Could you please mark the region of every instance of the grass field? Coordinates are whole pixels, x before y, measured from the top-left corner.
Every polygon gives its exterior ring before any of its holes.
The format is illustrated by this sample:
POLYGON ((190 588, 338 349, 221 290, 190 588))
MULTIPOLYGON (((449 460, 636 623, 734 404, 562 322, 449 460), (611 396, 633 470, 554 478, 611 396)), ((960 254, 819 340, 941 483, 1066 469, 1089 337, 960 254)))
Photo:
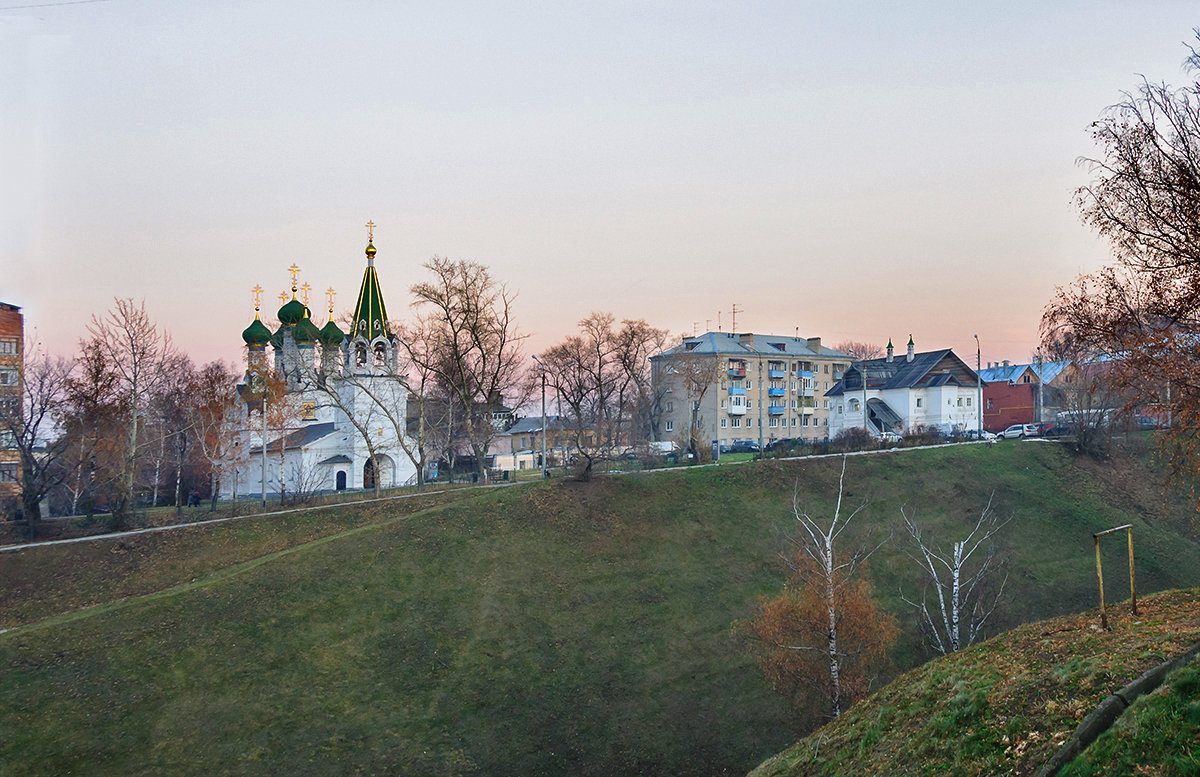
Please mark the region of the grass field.
MULTIPOLYGON (((592 483, 551 482, 480 493, 350 507, 102 542, 0 554, 0 655, 0 774, 253 774, 707 775, 744 773, 797 739, 794 719, 763 683, 739 627, 759 596, 779 590, 784 574, 777 555, 794 520, 789 512, 794 491, 810 510, 827 508, 835 495, 837 460, 773 461, 612 478, 592 483)), ((1005 540, 1011 572, 1001 626, 1094 606, 1092 531, 1133 521, 1141 592, 1197 584, 1199 554, 1187 505, 1162 497, 1153 475, 1135 460, 1101 468, 1045 443, 916 451, 849 459, 850 498, 870 498, 858 529, 881 537, 898 524, 900 504, 912 505, 931 529, 961 527, 994 494, 997 509, 1015 516, 1005 540)), ((908 628, 895 660, 902 670, 927 657, 896 593, 918 581, 897 534, 871 562, 878 593, 908 628)), ((1123 549, 1115 546, 1106 562, 1120 571, 1123 549)), ((1120 599, 1119 574, 1109 596, 1120 599)))
MULTIPOLYGON (((1200 588, 1167 593, 1141 601, 1139 618, 1125 611, 1110 618, 1111 631, 1100 631, 1096 611, 1029 624, 961 653, 938 659, 904 675, 834 721, 756 769, 751 777, 828 777, 853 774, 906 775, 1033 775, 1070 737, 1080 720, 1111 694, 1148 669, 1184 651, 1200 639, 1200 588)), ((1154 775, 1180 777, 1196 774, 1196 738, 1200 733, 1200 711, 1195 694, 1198 674, 1194 665, 1176 672, 1159 692, 1136 703, 1119 722, 1063 771, 1062 775, 1154 775)))

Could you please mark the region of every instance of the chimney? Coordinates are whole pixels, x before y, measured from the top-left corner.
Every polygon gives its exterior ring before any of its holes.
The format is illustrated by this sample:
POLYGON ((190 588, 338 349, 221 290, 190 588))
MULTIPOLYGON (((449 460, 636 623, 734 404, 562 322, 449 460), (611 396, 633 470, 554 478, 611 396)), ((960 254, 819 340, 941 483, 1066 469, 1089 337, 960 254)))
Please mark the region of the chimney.
POLYGON ((753 339, 754 335, 750 333, 737 334, 739 343, 743 345, 749 346, 753 346, 753 339))
POLYGON ((889 339, 886 350, 886 359, 887 363, 892 363, 894 359, 894 349, 892 341, 889 339))
POLYGON ((910 333, 910 338, 907 344, 907 350, 906 361, 909 362, 913 361, 915 348, 913 339, 910 333))
POLYGON ((1002 362, 1005 368, 1011 367, 1010 366, 1010 360, 1006 359, 1002 362))
POLYGON ((811 337, 807 339, 807 347, 811 350, 819 354, 821 350, 821 337, 811 337))

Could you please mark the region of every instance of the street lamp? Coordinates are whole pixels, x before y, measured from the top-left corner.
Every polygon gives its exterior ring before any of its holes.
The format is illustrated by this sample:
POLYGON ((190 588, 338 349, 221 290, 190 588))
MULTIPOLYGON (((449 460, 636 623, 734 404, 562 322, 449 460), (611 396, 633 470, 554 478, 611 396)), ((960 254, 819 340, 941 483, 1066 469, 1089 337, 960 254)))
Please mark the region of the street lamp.
POLYGON ((983 424, 983 410, 984 412, 982 393, 981 362, 981 351, 980 342, 978 334, 972 335, 976 341, 977 347, 977 398, 978 426, 978 439, 982 440, 983 424))
POLYGON ((541 376, 541 407, 542 415, 541 428, 542 435, 541 467, 543 479, 548 478, 547 461, 546 413, 546 368, 535 353, 532 357, 536 363, 541 376))

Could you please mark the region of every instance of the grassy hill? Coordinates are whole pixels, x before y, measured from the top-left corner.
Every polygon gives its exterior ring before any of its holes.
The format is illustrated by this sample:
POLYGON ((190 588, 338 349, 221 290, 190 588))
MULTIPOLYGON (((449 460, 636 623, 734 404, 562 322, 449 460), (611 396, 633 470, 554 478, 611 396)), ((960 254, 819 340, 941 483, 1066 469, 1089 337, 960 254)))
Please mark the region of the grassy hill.
MULTIPOLYGON (((1123 610, 1110 619, 1111 632, 1098 629, 1098 610, 1025 625, 964 652, 932 661, 902 676, 834 721, 753 771, 750 777, 786 777, 859 774, 915 775, 1034 774, 1066 742, 1082 719, 1106 698, 1148 669, 1200 642, 1200 589, 1168 592, 1140 602, 1138 618, 1123 610)), ((1200 666, 1194 663, 1173 673, 1157 692, 1136 702, 1112 729, 1064 769, 1061 775, 1194 775, 1200 772, 1200 753, 1196 746, 1200 730, 1200 666)))
MULTIPOLYGON (((777 555, 790 528, 793 491, 810 510, 828 507, 835 495, 837 460, 820 460, 702 468, 589 483, 547 483, 417 503, 381 503, 158 535, 0 555, 0 661, 0 774, 252 774, 709 775, 745 772, 796 740, 795 720, 765 687, 738 627, 760 595, 776 592, 784 577, 777 555)), ((1012 572, 998 627, 1091 607, 1095 598, 1091 532, 1134 522, 1140 592, 1197 584, 1200 555, 1187 506, 1163 498, 1152 473, 1135 460, 1100 469, 1049 444, 1014 443, 855 457, 849 463, 850 497, 871 499, 858 528, 878 534, 898 525, 900 504, 913 506, 929 529, 960 527, 994 494, 997 509, 1015 516, 1005 538, 1012 572)), ((896 664, 903 669, 927 657, 895 592, 918 585, 898 534, 871 562, 878 593, 908 628, 896 664)), ((1124 549, 1115 543, 1109 562, 1119 596, 1124 549)))

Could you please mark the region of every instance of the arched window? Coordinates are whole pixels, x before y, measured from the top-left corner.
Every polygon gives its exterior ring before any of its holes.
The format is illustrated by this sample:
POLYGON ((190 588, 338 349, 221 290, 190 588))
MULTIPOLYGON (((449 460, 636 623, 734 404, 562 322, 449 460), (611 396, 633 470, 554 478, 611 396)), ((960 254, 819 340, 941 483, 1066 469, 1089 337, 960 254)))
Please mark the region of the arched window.
POLYGON ((358 366, 364 366, 367 362, 367 352, 366 345, 360 342, 355 345, 355 364, 358 366))
POLYGON ((379 342, 374 347, 374 360, 376 365, 379 366, 385 365, 387 358, 387 347, 385 343, 379 342))

